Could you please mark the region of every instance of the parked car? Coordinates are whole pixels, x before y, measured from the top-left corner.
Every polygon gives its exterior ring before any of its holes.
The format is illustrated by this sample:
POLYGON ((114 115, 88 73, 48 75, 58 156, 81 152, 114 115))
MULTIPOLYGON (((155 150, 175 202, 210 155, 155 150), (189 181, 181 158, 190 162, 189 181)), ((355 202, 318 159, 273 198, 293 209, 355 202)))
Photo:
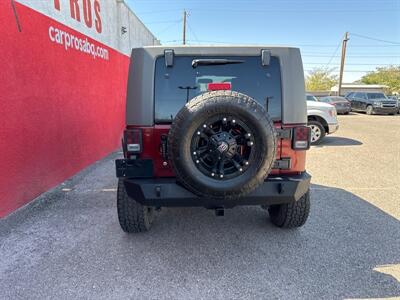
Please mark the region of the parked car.
POLYGON ((388 99, 392 100, 396 100, 398 105, 398 114, 400 114, 400 98, 397 96, 391 95, 393 96, 388 96, 388 99))
POLYGON ((355 93, 356 92, 349 92, 343 97, 350 102, 351 102, 353 97, 355 93))
POLYGON ((319 101, 318 98, 311 94, 306 94, 306 100, 309 101, 314 101, 318 102, 319 101))
POLYGON ((339 127, 337 116, 336 108, 332 105, 324 102, 318 101, 307 101, 307 106, 308 124, 311 129, 311 144, 316 145, 321 143, 326 134, 331 134, 337 131, 339 127))
POLYGON ((369 115, 376 114, 396 114, 398 111, 398 104, 396 100, 388 99, 384 93, 374 92, 356 92, 351 99, 351 107, 353 111, 365 112, 369 115))
POLYGON ((326 96, 328 97, 323 97, 318 101, 330 104, 334 106, 335 106, 336 110, 338 114, 348 114, 351 110, 351 105, 349 101, 346 98, 337 96, 326 96))
POLYGON ((224 215, 224 209, 240 205, 258 205, 268 210, 271 222, 277 226, 286 228, 302 226, 307 220, 310 207, 310 178, 305 169, 305 152, 310 146, 311 131, 307 125, 306 101, 304 101, 304 73, 299 49, 288 47, 276 47, 152 46, 132 50, 129 72, 126 111, 126 124, 123 141, 124 159, 116 159, 116 174, 118 178, 117 208, 120 227, 127 232, 148 231, 154 219, 155 209, 163 207, 197 206, 215 210, 216 215, 224 215))

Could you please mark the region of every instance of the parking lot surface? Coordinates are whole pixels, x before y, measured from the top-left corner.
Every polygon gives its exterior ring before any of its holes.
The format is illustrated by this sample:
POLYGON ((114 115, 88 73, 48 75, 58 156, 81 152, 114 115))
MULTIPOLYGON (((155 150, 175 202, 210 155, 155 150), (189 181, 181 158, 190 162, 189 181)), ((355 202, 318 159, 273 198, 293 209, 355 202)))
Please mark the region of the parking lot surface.
POLYGON ((0 221, 0 282, 1 298, 12 299, 78 298, 103 299, 224 298, 301 299, 322 298, 331 299, 400 298, 400 116, 367 116, 360 113, 339 117, 340 130, 309 151, 307 163, 308 171, 313 175, 311 215, 305 226, 296 230, 282 230, 269 224, 267 212, 257 207, 241 207, 226 211, 225 217, 215 217, 213 211, 196 208, 163 209, 157 216, 153 228, 147 234, 127 235, 120 230, 116 213, 116 183, 113 160, 121 154, 116 153, 95 164, 42 196, 32 204, 0 221))

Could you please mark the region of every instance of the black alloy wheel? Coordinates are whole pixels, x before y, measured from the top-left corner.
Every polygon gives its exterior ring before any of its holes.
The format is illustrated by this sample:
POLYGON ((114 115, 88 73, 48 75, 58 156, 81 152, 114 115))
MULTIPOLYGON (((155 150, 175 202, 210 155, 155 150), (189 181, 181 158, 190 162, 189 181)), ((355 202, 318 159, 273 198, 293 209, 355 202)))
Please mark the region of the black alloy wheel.
POLYGON ((205 175, 220 180, 226 180, 234 178, 243 174, 254 161, 254 135, 246 124, 241 120, 232 116, 217 116, 208 120, 196 130, 192 138, 191 146, 192 158, 198 169, 205 175))

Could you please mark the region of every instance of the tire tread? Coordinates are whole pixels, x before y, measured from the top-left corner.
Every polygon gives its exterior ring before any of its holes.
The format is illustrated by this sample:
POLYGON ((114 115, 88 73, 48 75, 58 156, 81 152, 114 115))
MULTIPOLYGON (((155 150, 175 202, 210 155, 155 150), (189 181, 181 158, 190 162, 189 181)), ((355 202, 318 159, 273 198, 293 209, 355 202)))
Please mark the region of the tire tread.
POLYGON ((282 228, 294 228, 303 226, 307 220, 309 215, 310 209, 310 193, 308 190, 299 200, 293 203, 277 205, 274 205, 269 208, 269 211, 271 222, 275 225, 282 228))
POLYGON ((125 232, 132 233, 144 232, 150 229, 151 222, 149 222, 149 218, 152 218, 148 214, 147 208, 128 196, 126 192, 123 180, 119 178, 118 182, 117 197, 117 209, 119 222, 121 227, 125 232))

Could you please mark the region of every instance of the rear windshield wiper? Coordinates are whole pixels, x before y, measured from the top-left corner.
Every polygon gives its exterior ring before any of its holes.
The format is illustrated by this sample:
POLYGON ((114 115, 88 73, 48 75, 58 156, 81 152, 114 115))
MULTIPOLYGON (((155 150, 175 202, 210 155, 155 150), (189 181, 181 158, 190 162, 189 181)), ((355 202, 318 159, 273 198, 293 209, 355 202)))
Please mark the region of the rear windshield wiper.
POLYGON ((199 65, 218 65, 235 64, 244 63, 244 60, 239 60, 221 59, 194 59, 192 62, 192 67, 195 68, 199 65))

